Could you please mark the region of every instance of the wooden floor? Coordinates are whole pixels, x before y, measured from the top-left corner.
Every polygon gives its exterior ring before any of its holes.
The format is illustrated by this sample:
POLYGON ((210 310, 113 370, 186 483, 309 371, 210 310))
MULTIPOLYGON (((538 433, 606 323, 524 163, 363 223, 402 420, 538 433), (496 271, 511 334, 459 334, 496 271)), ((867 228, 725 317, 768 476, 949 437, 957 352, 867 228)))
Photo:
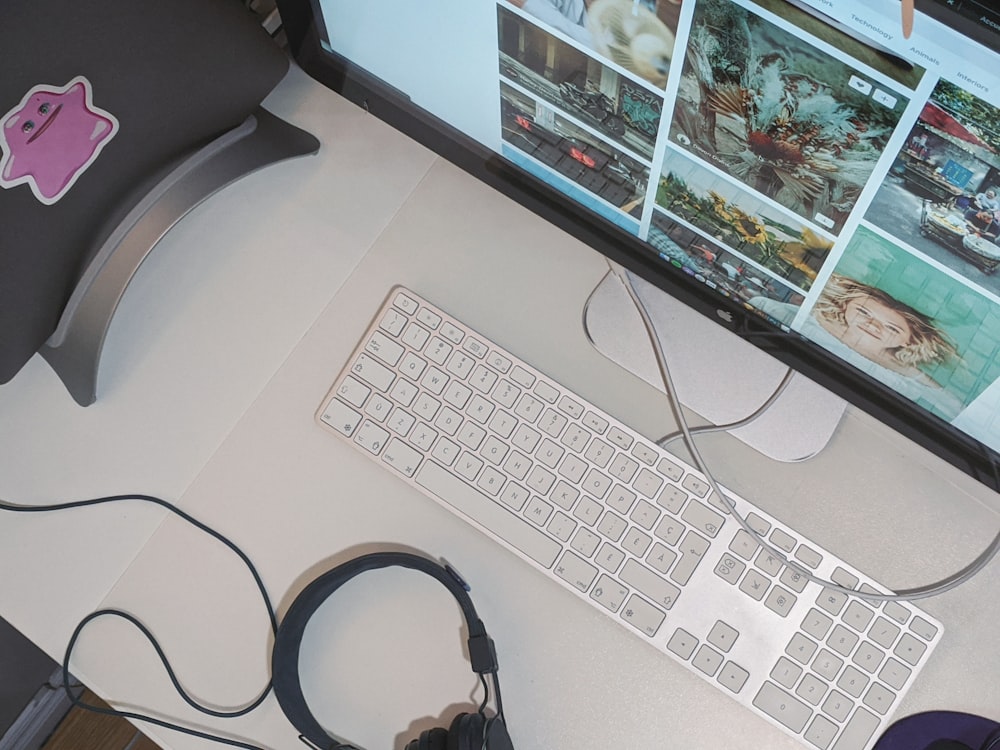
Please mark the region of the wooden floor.
MULTIPOLYGON (((74 707, 61 722, 40 750, 159 750, 158 746, 142 734, 128 720, 99 714, 74 707)), ((83 702, 102 706, 106 705, 89 691, 85 691, 81 698, 83 702)))

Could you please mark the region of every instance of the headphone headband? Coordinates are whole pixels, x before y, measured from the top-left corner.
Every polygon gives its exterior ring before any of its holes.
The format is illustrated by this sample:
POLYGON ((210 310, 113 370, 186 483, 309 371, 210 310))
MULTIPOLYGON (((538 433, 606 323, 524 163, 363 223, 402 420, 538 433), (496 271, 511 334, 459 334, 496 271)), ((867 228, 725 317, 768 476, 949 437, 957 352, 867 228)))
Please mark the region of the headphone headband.
POLYGON ((278 629, 272 654, 272 678, 275 695, 285 715, 307 740, 323 750, 354 747, 333 741, 309 710, 302 690, 299 671, 301 641, 309 620, 326 599, 351 579, 363 572, 389 567, 405 567, 425 573, 441 582, 452 594, 461 608, 469 633, 468 644, 473 670, 481 675, 497 673, 495 649, 460 578, 452 570, 426 558, 403 552, 365 554, 336 567, 311 582, 294 600, 278 629))

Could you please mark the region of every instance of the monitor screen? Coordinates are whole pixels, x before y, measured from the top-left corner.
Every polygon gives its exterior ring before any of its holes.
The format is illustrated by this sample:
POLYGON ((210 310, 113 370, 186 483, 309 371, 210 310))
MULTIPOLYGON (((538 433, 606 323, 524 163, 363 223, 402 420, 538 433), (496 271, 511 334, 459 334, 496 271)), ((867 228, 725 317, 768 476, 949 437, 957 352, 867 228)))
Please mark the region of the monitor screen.
POLYGON ((972 1, 919 4, 911 35, 904 35, 900 3, 889 0, 528 0, 282 0, 279 4, 295 56, 306 71, 704 313, 726 310, 732 329, 996 489, 1000 440, 1000 160, 1000 16, 972 1))

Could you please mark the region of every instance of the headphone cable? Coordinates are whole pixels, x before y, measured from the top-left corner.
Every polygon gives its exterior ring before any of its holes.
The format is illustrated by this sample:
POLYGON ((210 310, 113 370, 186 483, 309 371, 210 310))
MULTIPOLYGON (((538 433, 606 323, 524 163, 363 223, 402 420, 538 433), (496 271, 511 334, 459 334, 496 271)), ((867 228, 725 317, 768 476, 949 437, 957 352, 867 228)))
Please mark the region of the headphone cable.
MULTIPOLYGON (((193 729, 140 713, 99 706, 85 702, 72 692, 69 669, 70 660, 77 641, 85 627, 94 620, 104 617, 117 617, 125 620, 138 629, 151 644, 177 692, 189 706, 206 715, 218 718, 236 718, 246 715, 262 704, 273 690, 270 678, 261 693, 245 707, 228 711, 220 711, 198 703, 184 690, 162 648, 150 630, 133 615, 115 608, 105 608, 91 613, 77 625, 68 643, 62 665, 64 691, 73 706, 94 713, 144 722, 191 736, 247 750, 266 750, 259 746, 193 729)), ((19 513, 40 513, 94 506, 108 503, 136 500, 160 506, 217 540, 235 553, 248 569, 263 600, 273 634, 277 633, 277 616, 260 574, 248 556, 232 541, 171 503, 157 497, 143 494, 126 494, 101 497, 56 504, 31 506, 15 505, 0 500, 0 510, 19 513)))

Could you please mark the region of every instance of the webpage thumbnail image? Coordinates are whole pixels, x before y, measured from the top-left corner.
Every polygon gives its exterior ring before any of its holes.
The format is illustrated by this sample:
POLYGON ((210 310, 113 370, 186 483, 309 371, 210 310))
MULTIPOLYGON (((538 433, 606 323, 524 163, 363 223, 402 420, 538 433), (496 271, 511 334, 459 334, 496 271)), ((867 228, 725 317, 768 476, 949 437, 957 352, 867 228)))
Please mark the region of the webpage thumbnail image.
POLYGON ((663 109, 663 95, 609 67, 587 51, 572 45, 505 7, 498 5, 499 68, 501 77, 605 139, 646 160, 651 162, 663 109))
MULTIPOLYGON (((1000 377, 1000 306, 983 294, 863 225, 852 237, 813 306, 801 333, 945 420, 951 421, 1000 377)), ((990 441, 996 447, 998 435, 990 441)))
POLYGON ((612 62, 661 90, 665 87, 674 51, 675 37, 680 9, 681 0, 509 0, 511 5, 519 7, 543 24, 564 34, 597 56, 612 62))
POLYGON ((834 233, 840 231, 879 159, 909 100, 853 66, 817 48, 798 33, 794 34, 727 0, 697 0, 670 132, 670 140, 809 221, 834 233))
POLYGON ((548 168, 619 210, 638 219, 649 181, 649 167, 558 114, 546 105, 508 85, 501 83, 501 127, 503 140, 548 168))
POLYGON ((677 152, 668 151, 656 194, 656 205, 687 223, 715 243, 735 251, 738 255, 802 291, 809 291, 833 246, 833 239, 812 228, 792 213, 775 207, 744 187, 677 152))
POLYGON ((947 81, 941 80, 936 85, 897 157, 888 176, 867 211, 866 219, 913 248, 973 283, 1000 297, 1000 279, 995 273, 1000 264, 1000 109, 947 81))
POLYGON ((776 279, 742 256, 712 241, 682 222, 660 211, 654 211, 648 231, 647 241, 659 256, 725 297, 731 298, 767 318, 776 325, 789 328, 805 298, 800 290, 776 279))

